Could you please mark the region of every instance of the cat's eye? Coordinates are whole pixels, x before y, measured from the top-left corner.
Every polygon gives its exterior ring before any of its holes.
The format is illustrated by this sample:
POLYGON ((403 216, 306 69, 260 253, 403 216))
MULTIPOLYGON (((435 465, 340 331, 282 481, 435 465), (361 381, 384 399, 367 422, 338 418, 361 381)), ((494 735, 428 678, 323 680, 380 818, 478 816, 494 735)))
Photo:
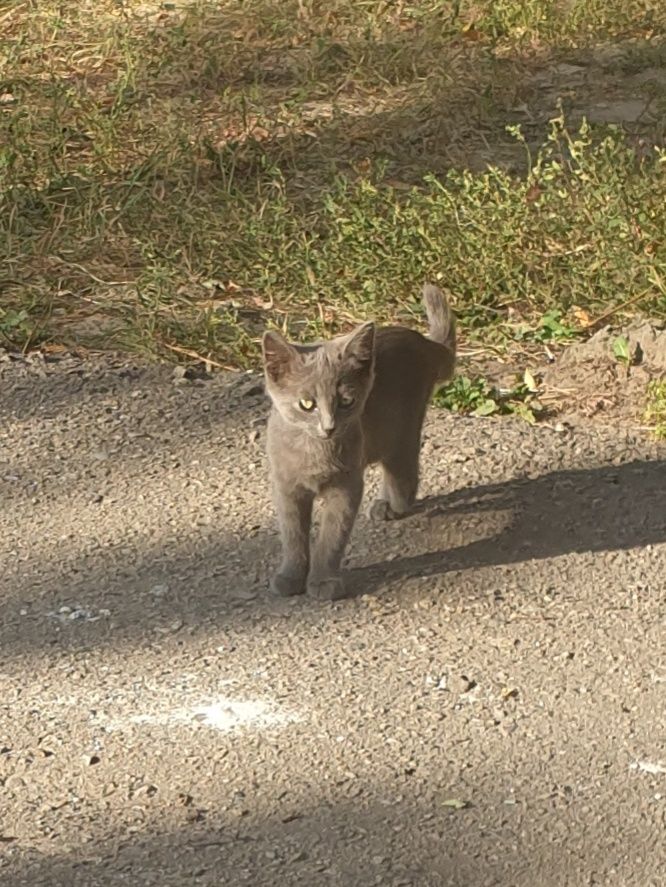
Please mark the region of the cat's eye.
POLYGON ((338 396, 338 400, 341 407, 345 408, 349 408, 353 405, 355 401, 355 397, 353 395, 345 393, 340 393, 338 396))
POLYGON ((313 399, 307 398, 301 398, 298 403, 300 408, 306 412, 310 412, 314 410, 316 403, 313 399))

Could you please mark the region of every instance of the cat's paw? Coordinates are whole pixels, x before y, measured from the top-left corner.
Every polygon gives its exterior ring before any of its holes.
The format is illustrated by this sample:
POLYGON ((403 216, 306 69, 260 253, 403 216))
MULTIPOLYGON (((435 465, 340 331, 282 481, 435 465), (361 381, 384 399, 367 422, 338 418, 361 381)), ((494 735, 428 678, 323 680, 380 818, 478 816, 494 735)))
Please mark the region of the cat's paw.
POLYGON ((308 590, 310 594, 318 600, 327 601, 334 601, 346 597, 346 587, 342 576, 332 576, 321 578, 311 578, 308 582, 308 590))
POLYGON ((304 594, 306 590, 306 580, 305 576, 297 576, 290 574, 279 572, 272 577, 270 584, 271 591, 277 596, 288 597, 304 594))
POLYGON ((390 503, 386 500, 379 498, 371 502, 367 510, 367 517, 374 521, 384 521, 393 520, 398 517, 391 507, 390 503))
POLYGON ((378 498, 371 502, 367 510, 367 517, 374 521, 384 521, 399 520, 409 515, 412 510, 412 506, 405 503, 401 510, 397 510, 391 505, 389 501, 381 498, 378 498))

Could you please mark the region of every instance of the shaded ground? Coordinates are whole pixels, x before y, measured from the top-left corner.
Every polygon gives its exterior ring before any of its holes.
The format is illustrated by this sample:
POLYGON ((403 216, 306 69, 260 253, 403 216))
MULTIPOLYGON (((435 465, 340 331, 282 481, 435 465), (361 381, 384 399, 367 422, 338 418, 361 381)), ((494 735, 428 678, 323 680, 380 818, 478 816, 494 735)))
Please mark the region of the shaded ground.
POLYGON ((666 814, 666 656, 666 467, 664 448, 625 428, 543 426, 431 414, 424 442, 424 505, 410 519, 379 528, 360 518, 350 554, 354 598, 332 605, 271 599, 264 588, 278 548, 263 455, 265 404, 254 376, 175 380, 172 370, 113 358, 44 360, 0 362, 0 581, 3 605, 0 627, 0 883, 10 885, 319 885, 658 885, 663 881, 666 814))

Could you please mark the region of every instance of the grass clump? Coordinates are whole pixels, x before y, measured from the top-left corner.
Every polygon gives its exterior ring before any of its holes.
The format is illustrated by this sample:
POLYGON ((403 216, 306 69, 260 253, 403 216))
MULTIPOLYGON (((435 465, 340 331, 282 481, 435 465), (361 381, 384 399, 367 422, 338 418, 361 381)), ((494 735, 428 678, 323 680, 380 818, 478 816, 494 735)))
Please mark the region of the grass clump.
POLYGON ((644 415, 644 419, 651 428, 654 436, 660 440, 666 440, 666 380, 654 380, 648 385, 646 406, 644 415))

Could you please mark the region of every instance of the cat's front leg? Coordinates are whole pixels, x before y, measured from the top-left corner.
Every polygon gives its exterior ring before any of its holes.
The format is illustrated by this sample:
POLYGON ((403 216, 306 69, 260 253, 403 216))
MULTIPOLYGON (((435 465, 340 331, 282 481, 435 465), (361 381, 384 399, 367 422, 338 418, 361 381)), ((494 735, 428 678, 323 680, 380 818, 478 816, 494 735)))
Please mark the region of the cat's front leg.
POLYGON ((361 472, 348 475, 325 487, 321 492, 323 503, 321 521, 313 555, 310 575, 308 581, 308 590, 316 597, 323 600, 334 600, 345 596, 345 588, 340 568, 345 549, 351 534, 363 493, 363 477, 361 472))
POLYGON ((313 501, 313 492, 301 488, 288 489, 275 482, 274 493, 282 545, 282 563, 271 581, 271 590, 281 596, 293 596, 305 593, 310 559, 309 548, 313 501))

